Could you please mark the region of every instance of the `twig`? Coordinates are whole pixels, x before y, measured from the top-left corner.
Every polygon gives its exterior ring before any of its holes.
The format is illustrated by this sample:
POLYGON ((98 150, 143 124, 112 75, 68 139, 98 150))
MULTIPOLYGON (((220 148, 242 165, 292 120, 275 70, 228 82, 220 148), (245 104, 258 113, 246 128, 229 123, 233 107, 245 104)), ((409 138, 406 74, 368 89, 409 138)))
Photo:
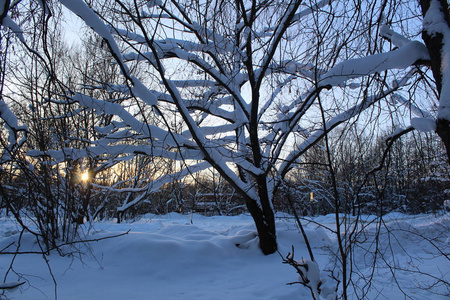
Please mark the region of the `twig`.
POLYGON ((298 226, 301 232, 307 248, 310 258, 313 261, 315 261, 311 246, 309 240, 303 227, 299 217, 295 209, 289 190, 288 186, 287 189, 287 196, 288 202, 296 220, 298 226))
POLYGON ((287 257, 283 257, 279 251, 278 252, 281 257, 282 257, 283 263, 289 264, 295 268, 301 279, 301 281, 287 283, 287 285, 292 285, 297 283, 301 284, 309 289, 314 300, 319 300, 318 292, 320 295, 320 287, 321 283, 320 280, 316 290, 311 286, 309 285, 310 281, 306 274, 304 274, 303 270, 300 268, 304 268, 307 272, 309 267, 307 264, 302 264, 295 260, 294 259, 294 248, 292 245, 292 252, 290 252, 285 256, 287 257))

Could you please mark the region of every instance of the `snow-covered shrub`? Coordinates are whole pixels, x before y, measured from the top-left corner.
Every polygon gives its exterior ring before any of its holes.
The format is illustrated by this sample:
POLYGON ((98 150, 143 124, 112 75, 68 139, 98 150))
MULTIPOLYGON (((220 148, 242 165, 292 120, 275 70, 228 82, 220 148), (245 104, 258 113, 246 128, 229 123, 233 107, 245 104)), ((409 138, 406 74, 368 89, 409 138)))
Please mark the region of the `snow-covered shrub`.
POLYGON ((329 284, 326 278, 321 278, 321 272, 318 263, 315 261, 307 259, 295 260, 294 257, 294 250, 283 259, 283 263, 289 264, 295 268, 298 275, 298 281, 290 283, 288 284, 301 284, 309 289, 311 293, 313 299, 317 300, 321 299, 328 300, 332 300, 336 299, 336 294, 337 288, 336 283, 329 284))

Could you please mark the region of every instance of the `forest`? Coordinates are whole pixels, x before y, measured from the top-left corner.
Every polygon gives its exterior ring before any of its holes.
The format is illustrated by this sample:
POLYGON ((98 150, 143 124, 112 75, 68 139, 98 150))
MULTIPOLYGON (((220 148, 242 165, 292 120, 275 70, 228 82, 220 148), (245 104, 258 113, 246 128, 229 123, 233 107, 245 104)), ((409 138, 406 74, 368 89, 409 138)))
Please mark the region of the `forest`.
MULTIPOLYGON (((238 248, 256 239, 254 255, 264 254, 290 266, 312 299, 361 299, 374 297, 370 279, 360 286, 366 270, 378 273, 383 234, 394 234, 387 220, 398 214, 410 220, 430 216, 440 227, 436 236, 416 233, 424 245, 417 259, 425 259, 429 247, 435 260, 429 265, 449 264, 450 156, 450 21, 448 0, 409 1, 271 0, 102 0, 0 0, 0 225, 4 240, 0 240, 0 258, 11 261, 9 268, 0 268, 0 292, 9 290, 13 272, 21 285, 30 280, 14 271, 14 257, 29 253, 41 254, 51 274, 48 256, 86 253, 82 245, 111 237, 92 235, 90 229, 116 223, 118 241, 127 232, 126 227, 154 217, 165 224, 167 215, 194 224, 198 218, 208 225, 208 217, 232 224, 241 216, 247 216, 253 232, 241 241, 238 231, 232 239, 238 248), (316 233, 313 224, 326 229, 334 247, 331 256, 313 247, 316 233), (303 243, 290 248, 280 231, 286 225, 279 220, 291 221, 303 243), (335 258, 327 288, 318 275, 326 256, 335 258), (356 256, 364 248, 370 260, 359 274, 356 256), (21 248, 30 238, 39 248, 21 248), (302 260, 294 260, 294 252, 305 251, 302 260), (375 237, 370 247, 361 247, 370 237, 375 237)), ((421 269, 416 260, 410 269, 386 263, 389 270, 400 270, 411 276, 417 273, 433 281, 427 288, 420 284, 420 291, 444 297, 450 295, 449 273, 421 269)), ((397 282, 402 297, 416 299, 397 282)))

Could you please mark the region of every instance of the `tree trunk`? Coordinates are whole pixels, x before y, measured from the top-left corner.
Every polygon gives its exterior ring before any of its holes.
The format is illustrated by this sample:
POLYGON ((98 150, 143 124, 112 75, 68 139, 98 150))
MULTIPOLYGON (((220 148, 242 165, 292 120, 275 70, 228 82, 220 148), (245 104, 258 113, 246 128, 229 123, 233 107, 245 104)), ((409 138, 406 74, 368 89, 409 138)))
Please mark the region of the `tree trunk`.
POLYGON ((260 205, 253 199, 247 199, 247 206, 248 210, 252 216, 256 226, 260 242, 260 248, 265 255, 271 254, 277 251, 277 242, 275 220, 273 209, 267 186, 266 175, 261 175, 256 178, 256 182, 258 186, 258 190, 260 205))
MULTIPOLYGON (((442 59, 443 43, 443 35, 438 33, 431 33, 431 34, 424 30, 422 33, 422 37, 427 47, 430 57, 432 70, 439 96, 441 95, 442 87, 442 77, 441 68, 443 63, 442 59)), ((439 117, 436 123, 436 132, 442 140, 446 148, 448 163, 450 163, 450 121, 439 117)), ((441 12, 443 13, 445 20, 450 27, 449 7, 446 0, 438 0, 442 8, 441 12)), ((422 10, 422 15, 425 16, 429 8, 430 8, 431 0, 419 0, 422 10)))
POLYGON ((260 248, 265 255, 268 255, 276 252, 277 248, 276 234, 275 221, 274 215, 272 210, 269 212, 263 212, 263 211, 254 200, 247 200, 247 208, 253 218, 254 222, 256 226, 259 238, 260 244, 260 248))
POLYGON ((446 148, 446 150, 448 162, 450 165, 450 121, 448 120, 442 119, 438 119, 437 122, 437 126, 436 131, 442 140, 446 148))

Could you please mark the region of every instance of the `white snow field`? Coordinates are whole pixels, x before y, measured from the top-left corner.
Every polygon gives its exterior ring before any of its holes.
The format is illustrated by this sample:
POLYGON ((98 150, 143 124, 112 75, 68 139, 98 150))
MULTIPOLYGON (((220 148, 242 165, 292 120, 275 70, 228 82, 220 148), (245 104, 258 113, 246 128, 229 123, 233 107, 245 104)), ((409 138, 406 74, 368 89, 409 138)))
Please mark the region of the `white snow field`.
MULTIPOLYGON (((127 235, 76 246, 85 254, 66 255, 62 257, 55 251, 46 257, 51 268, 51 274, 42 255, 26 254, 16 256, 11 267, 13 255, 0 254, 0 276, 4 282, 27 281, 14 291, 4 292, 0 299, 78 299, 105 299, 109 300, 138 299, 280 299, 312 299, 309 290, 300 284, 286 285, 298 280, 294 267, 283 263, 279 254, 264 256, 258 249, 254 226, 250 217, 246 215, 230 217, 207 217, 199 215, 180 215, 175 213, 163 216, 147 215, 140 220, 132 223, 97 222, 85 228, 86 238, 96 239, 129 231, 127 235)), ((374 233, 379 223, 368 224, 374 217, 365 217, 360 226, 365 226, 364 234, 352 257, 356 264, 352 280, 362 288, 367 281, 370 285, 366 287, 369 292, 363 299, 448 299, 449 287, 444 283, 450 281, 449 240, 450 214, 409 216, 396 213, 384 216, 379 237, 377 269, 369 281, 371 256, 375 252, 374 233), (415 271, 393 270, 386 267, 386 262, 415 271), (437 281, 424 273, 434 276, 437 281)), ((334 228, 334 215, 313 217, 313 222, 303 221, 323 278, 328 278, 324 286, 331 287, 334 281, 328 277, 331 273, 323 270, 332 269, 334 260, 331 251, 337 251, 336 237, 317 223, 334 228)), ((307 250, 293 219, 286 215, 278 215, 277 227, 280 253, 285 257, 294 245, 296 259, 309 259, 307 250)), ((0 222, 0 250, 11 251, 16 249, 19 235, 18 228, 10 218, 1 217, 0 222), (13 243, 8 249, 2 249, 13 243)), ((20 251, 40 251, 32 236, 23 234, 20 244, 20 251)), ((357 299, 357 295, 350 293, 350 299, 357 299)), ((68 252, 74 249, 65 246, 64 251, 68 252)), ((339 275, 336 268, 334 274, 339 275)))

